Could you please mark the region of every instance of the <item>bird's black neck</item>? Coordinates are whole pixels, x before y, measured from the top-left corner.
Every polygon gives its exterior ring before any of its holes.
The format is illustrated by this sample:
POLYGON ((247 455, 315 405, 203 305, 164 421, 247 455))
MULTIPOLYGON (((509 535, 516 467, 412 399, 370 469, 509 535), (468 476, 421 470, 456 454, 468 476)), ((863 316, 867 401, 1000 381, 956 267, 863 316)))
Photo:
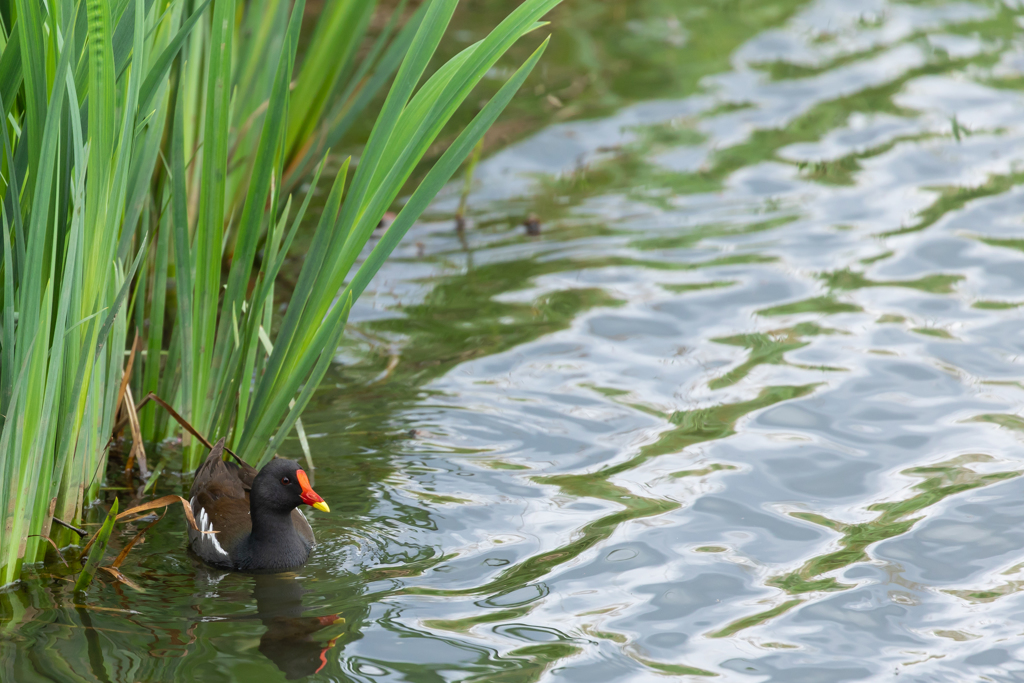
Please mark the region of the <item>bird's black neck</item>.
POLYGON ((301 565, 308 558, 309 548, 296 531, 292 517, 292 511, 283 512, 273 509, 259 508, 253 503, 250 508, 252 526, 251 532, 246 544, 246 551, 241 562, 242 568, 283 569, 301 565))

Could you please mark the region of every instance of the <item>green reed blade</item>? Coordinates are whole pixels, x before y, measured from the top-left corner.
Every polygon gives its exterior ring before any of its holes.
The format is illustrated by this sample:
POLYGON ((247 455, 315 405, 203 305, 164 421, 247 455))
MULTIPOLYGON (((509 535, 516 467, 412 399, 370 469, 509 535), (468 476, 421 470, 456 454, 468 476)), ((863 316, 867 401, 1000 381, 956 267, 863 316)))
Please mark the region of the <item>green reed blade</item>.
MULTIPOLYGON (((507 105, 536 65, 548 43, 544 42, 484 108, 433 168, 360 269, 342 299, 350 301, 359 295, 410 226, 422 213, 436 194, 458 169, 464 160, 507 105)), ((347 319, 347 313, 332 319, 333 312, 308 346, 312 349, 324 349, 320 354, 308 354, 284 380, 275 397, 290 397, 304 384, 300 399, 289 413, 269 448, 260 456, 260 462, 266 461, 290 429, 325 372, 327 365, 323 353, 332 355, 343 332, 344 323, 339 321, 343 318, 347 319), (315 367, 309 368, 315 356, 315 367)), ((255 427, 254 441, 262 444, 264 435, 273 425, 265 420, 255 427)))
POLYGON ((377 5, 376 0, 336 0, 324 7, 298 76, 291 106, 292 114, 289 124, 285 149, 291 154, 298 143, 310 136, 321 119, 324 110, 344 73, 351 70, 353 61, 377 5))
MULTIPOLYGON (((4 273, 3 328, 0 338, 0 353, 2 353, 2 368, 14 368, 15 314, 14 266, 10 236, 10 224, 8 218, 6 205, 0 202, 0 212, 2 212, 4 273)), ((5 421, 13 387, 13 373, 9 370, 4 372, 0 368, 0 419, 5 421)), ((18 186, 9 145, 9 135, 6 116, 1 116, 0 121, 0 138, 10 175, 10 183, 15 192, 18 186)), ((20 219, 20 204, 15 204, 15 214, 20 219)), ((0 112, 4 109, 3 100, 0 96, 0 112)))
POLYGON ((0 99, 8 105, 0 107, 0 111, 5 119, 15 102, 15 98, 22 85, 23 80, 20 43, 21 36, 19 27, 16 22, 12 28, 10 37, 0 56, 0 99))
MULTIPOLYGON (((531 0, 524 3, 494 30, 487 38, 457 55, 433 75, 414 97, 395 123, 387 145, 376 155, 371 152, 372 141, 362 158, 345 205, 340 223, 347 227, 349 219, 354 222, 351 227, 336 230, 327 259, 334 266, 318 286, 318 291, 328 293, 338 290, 386 208, 394 199, 413 169, 459 105, 505 50, 527 31, 533 29, 537 19, 557 4, 559 0, 531 0), (357 189, 360 175, 365 170, 364 183, 375 188, 373 193, 364 192, 361 197, 357 189)), ((306 310, 301 326, 308 331, 302 347, 306 348, 317 320, 322 319, 331 300, 322 297, 317 305, 306 310)))
MULTIPOLYGON (((288 112, 288 92, 292 77, 295 52, 297 48, 305 0, 297 0, 293 8, 256 153, 253 174, 248 184, 247 195, 238 227, 238 233, 226 289, 221 304, 224 312, 241 311, 247 285, 252 272, 265 207, 275 169, 275 157, 286 130, 286 119, 288 112)), ((227 362, 231 347, 228 327, 232 324, 230 315, 222 315, 217 337, 218 343, 217 354, 214 361, 217 373, 214 387, 224 392, 223 378, 233 373, 227 362)))
MULTIPOLYGON (((166 306, 168 265, 172 227, 168 216, 157 217, 158 229, 150 309, 148 309, 149 327, 147 335, 146 357, 142 377, 140 396, 144 396, 157 391, 161 368, 160 357, 163 340, 166 306)), ((155 407, 146 406, 139 416, 143 437, 151 441, 156 441, 156 414, 155 407)))
POLYGON ((390 139, 410 98, 426 67, 432 58, 455 9, 458 0, 432 0, 428 6, 422 22, 418 28, 372 131, 354 177, 341 220, 343 225, 351 225, 362 205, 373 174, 387 150, 390 139))
MULTIPOLYGON (((14 368, 15 320, 15 300, 13 269, 9 225, 6 208, 0 203, 0 217, 2 217, 4 268, 3 329, 0 335, 0 353, 2 353, 2 368, 14 368)), ((10 404, 13 391, 13 373, 9 370, 5 372, 0 371, 0 427, 4 426, 8 420, 7 415, 13 413, 10 408, 10 404)), ((4 453, 0 452, 0 458, 4 457, 4 453)), ((4 509, 0 502, 0 510, 4 509)))
MULTIPOLYGON (((332 345, 324 345, 299 394, 278 429, 277 433, 260 456, 259 463, 264 464, 279 448, 284 439, 290 432, 292 427, 299 425, 299 418, 325 374, 334 355, 337 344, 332 345)), ((348 292, 342 303, 337 303, 331 317, 325 322, 324 329, 329 331, 328 338, 340 338, 349 317, 353 301, 352 293, 348 292)), ((303 449, 306 454, 307 460, 311 460, 308 450, 308 445, 304 445, 303 449)))
MULTIPOLYGON (((434 75, 415 96, 396 124, 393 135, 395 143, 384 150, 379 160, 372 157, 369 166, 374 169, 369 183, 377 189, 366 204, 360 197, 359 221, 350 231, 338 271, 347 271, 379 219, 379 215, 395 198, 399 189, 457 107, 511 45, 532 28, 538 19, 558 4, 559 0, 528 0, 516 9, 483 40, 460 53, 434 75)), ((361 171, 370 153, 369 149, 360 165, 361 171)), ((355 209, 343 218, 356 216, 355 209)))
MULTIPOLYGON (((388 205, 395 199, 400 188, 458 106, 504 52, 522 35, 533 28, 537 19, 557 4, 559 0, 527 0, 482 41, 461 52, 433 75, 411 101, 395 124, 388 145, 375 157, 368 145, 353 183, 354 188, 358 186, 360 173, 367 169, 366 184, 377 189, 371 194, 365 193, 361 196, 353 188, 340 222, 344 225, 353 220, 344 243, 334 242, 328 258, 335 263, 334 275, 324 283, 321 291, 333 291, 342 285, 345 276, 388 205)), ((310 310, 306 323, 324 314, 326 304, 322 301, 320 307, 310 310)))
POLYGON ((26 359, 30 369, 23 410, 19 416, 20 424, 16 453, 17 461, 17 473, 13 483, 17 485, 17 505, 9 510, 5 526, 9 533, 7 544, 2 550, 6 554, 4 583, 12 582, 20 568, 21 559, 25 554, 28 537, 37 505, 37 484, 43 465, 39 455, 41 451, 33 446, 44 437, 39 428, 45 397, 45 381, 49 354, 47 346, 49 325, 52 312, 52 278, 48 278, 40 300, 39 323, 35 329, 33 353, 26 359))
POLYGON ((172 140, 171 215, 174 234, 174 255, 176 290, 178 305, 177 321, 180 327, 181 363, 181 414, 188 420, 192 421, 192 377, 193 311, 192 300, 193 282, 186 197, 186 175, 184 155, 185 146, 184 131, 184 88, 179 86, 175 105, 172 140))
POLYGON ((48 107, 46 66, 47 50, 44 41, 43 21, 41 13, 42 4, 33 0, 15 0, 14 4, 17 11, 18 20, 16 26, 19 30, 19 43, 21 51, 21 67, 24 83, 25 111, 24 131, 27 142, 27 165, 29 177, 36 177, 40 154, 43 148, 42 141, 48 107))
MULTIPOLYGON (((13 385, 11 400, 9 404, 10 415, 0 433, 0 477, 0 514, 5 521, 5 525, 0 525, 0 553, 1 555, 12 541, 6 522, 13 514, 13 507, 18 504, 19 480, 14 474, 20 463, 20 441, 21 433, 19 416, 23 414, 21 402, 29 380, 29 367, 26 365, 20 368, 17 378, 13 385)), ((29 345, 28 354, 32 353, 35 343, 34 339, 29 345)), ((12 575, 3 567, 4 576, 12 575)), ((3 579, 2 584, 8 583, 10 579, 3 579)))
MULTIPOLYGON (((434 53, 455 9, 458 0, 432 0, 416 33, 371 134, 342 209, 341 225, 349 225, 366 193, 372 171, 386 151, 389 140, 417 83, 434 53)), ((266 369, 254 405, 263 406, 269 395, 270 388, 283 366, 295 364, 301 355, 307 352, 309 336, 319 327, 326 309, 338 288, 330 291, 318 280, 337 273, 336 245, 344 241, 345 233, 324 221, 334 216, 334 212, 324 212, 313 242, 323 235, 327 253, 314 253, 314 262, 305 263, 266 369), (301 348, 292 352, 292 339, 301 320, 305 322, 301 348), (315 284, 319 296, 312 309, 305 306, 315 284), (326 261, 330 270, 322 275, 320 266, 326 261)), ((239 445, 249 443, 244 435, 239 445)), ((274 402, 280 405, 279 397, 275 397, 274 402)), ((251 425, 247 422, 247 433, 251 425)))
MULTIPOLYGON (((202 178, 195 238, 195 277, 193 295, 193 356, 182 360, 192 364, 193 381, 192 404, 196 426, 202 431, 209 431, 207 403, 211 400, 209 378, 213 370, 213 358, 216 341, 222 248, 224 239, 226 180, 230 126, 230 85, 235 0, 218 0, 214 12, 206 94, 206 104, 202 158, 202 178)), ((193 469, 198 463, 200 452, 193 448, 185 459, 186 469, 193 469)))
MULTIPOLYGON (((173 56, 177 54, 177 48, 172 55, 166 55, 168 45, 150 67, 139 90, 139 112, 141 116, 150 116, 141 145, 142 153, 132 160, 128 182, 129 191, 123 228, 129 230, 134 228, 150 196, 152 176, 162 147, 168 112, 168 94, 170 86, 167 76, 173 56), (169 57, 165 68, 161 63, 165 56, 169 57)), ((168 8, 166 24, 164 33, 168 34, 177 28, 184 3, 178 0, 168 8)), ((183 29, 178 29, 173 37, 163 36, 168 42, 181 38, 183 29)), ((163 43, 159 41, 153 47, 158 50, 163 43)), ((119 258, 125 258, 125 254, 119 253, 119 258)))
POLYGON ((287 29, 290 3, 279 0, 250 0, 240 27, 236 52, 238 69, 235 85, 239 95, 239 102, 236 106, 236 118, 247 118, 261 102, 267 98, 276 69, 284 33, 287 29))
POLYGON ((550 38, 546 38, 532 55, 502 87, 477 115, 430 171, 359 269, 347 288, 356 299, 360 296, 369 282, 411 226, 422 214, 436 195, 442 189, 508 104, 534 68, 547 47, 550 38))
POLYGON ((337 103, 325 122, 326 135, 315 140, 306 151, 303 159, 295 163, 285 181, 290 185, 303 176, 318 155, 338 144, 354 123, 376 97, 398 68, 414 37, 428 5, 420 5, 391 43, 387 42, 407 0, 401 0, 391 20, 380 35, 343 92, 338 98, 337 103), (385 54, 377 61, 378 54, 386 46, 385 54))
POLYGON ((75 592, 82 592, 88 589, 105 554, 118 512, 118 500, 115 498, 103 524, 97 532, 85 564, 79 574, 74 587, 75 592))
POLYGON ((139 108, 141 112, 146 112, 151 103, 152 98, 156 95, 159 85, 163 83, 169 72, 172 63, 194 27, 209 5, 212 0, 205 0, 187 19, 169 43, 153 61, 145 79, 141 85, 139 97, 139 108))
MULTIPOLYGON (((248 414, 249 400, 253 391, 253 376, 262 369, 257 360, 259 345, 258 335, 255 330, 265 316, 265 309, 269 307, 260 294, 268 290, 264 286, 266 276, 265 263, 275 263, 290 212, 292 200, 290 195, 278 221, 269 227, 264 248, 264 262, 256 276, 254 287, 255 294, 249 301, 243 329, 243 348, 239 355, 241 363, 237 378, 237 399, 231 445, 235 446, 235 440, 241 433, 245 418, 248 414)), ((272 217, 276 211, 276 201, 269 212, 272 217)), ((272 281, 269 291, 272 305, 273 288, 272 281)))
MULTIPOLYGON (((137 65, 124 87, 125 98, 121 107, 123 120, 116 150, 116 161, 107 201, 120 210, 127 194, 129 173, 131 168, 136 132, 137 105, 142 78, 142 66, 145 62, 145 15, 143 9, 143 0, 135 0, 137 7, 135 15, 136 23, 133 50, 137 65)), ((116 252, 118 260, 123 261, 128 258, 128 242, 132 239, 135 225, 127 225, 121 232, 120 242, 116 252)), ((108 250, 119 241, 115 239, 117 233, 116 229, 104 231, 110 237, 108 250)), ((112 260, 115 252, 103 251, 108 263, 112 260)))
MULTIPOLYGON (((336 178, 310 246, 307 258, 300 273, 274 346, 274 350, 266 364, 263 375, 257 385, 256 395, 252 402, 253 408, 245 423, 245 428, 238 442, 239 451, 246 454, 252 435, 252 430, 265 413, 269 410, 279 416, 285 414, 278 398, 271 395, 275 379, 286 360, 286 352, 296 331, 296 327, 306 303, 312 293, 316 275, 324 259, 325 247, 330 237, 330 228, 341 204, 348 165, 347 160, 343 170, 336 178), (277 404, 271 409, 271 402, 277 404)), ((283 405, 287 406, 289 396, 284 399, 283 405)))
POLYGON ((113 302, 109 308, 99 332, 96 352, 97 356, 102 350, 105 338, 114 324, 126 297, 133 279, 141 263, 148 252, 149 241, 147 233, 140 240, 141 244, 140 249, 127 275, 126 280, 119 288, 113 302))
MULTIPOLYGON (((34 339, 39 322, 40 311, 39 304, 43 296, 44 251, 51 215, 47 210, 31 211, 27 234, 28 241, 25 259, 25 271, 19 294, 18 308, 19 312, 19 331, 24 330, 24 338, 34 339)), ((46 113, 41 133, 41 148, 44 152, 38 158, 33 196, 50 198, 56 167, 65 91, 65 76, 70 66, 71 50, 65 50, 61 55, 55 72, 53 90, 46 113)), ((23 49, 33 51, 26 44, 31 43, 42 49, 41 41, 38 35, 31 41, 22 36, 23 49)), ((25 355, 16 354, 16 365, 24 361, 25 355)), ((31 63, 31 58, 25 60, 23 51, 23 63, 31 63)))
POLYGON ((421 5, 391 43, 378 62, 375 57, 386 46, 386 39, 393 29, 405 0, 396 9, 395 15, 376 42, 357 73, 353 76, 346 90, 339 98, 339 105, 335 114, 330 117, 334 122, 331 126, 323 146, 327 148, 335 146, 342 138, 357 118, 377 95, 399 67, 417 31, 427 6, 421 5), (359 89, 357 97, 349 101, 357 86, 359 89), (364 79, 371 68, 373 72, 361 87, 364 79))
MULTIPOLYGON (((114 58, 115 72, 119 79, 131 63, 134 44, 135 28, 137 17, 136 5, 134 0, 117 0, 110 6, 110 16, 116 25, 111 38, 112 54, 114 58)), ((155 0, 146 0, 146 10, 153 6, 155 0)))
MULTIPOLYGON (((250 351, 241 378, 252 378, 255 370, 261 366, 257 356, 259 347, 258 332, 260 324, 269 329, 272 319, 274 283, 285 260, 318 185, 321 174, 327 162, 326 155, 319 165, 307 191, 303 202, 293 218, 291 226, 280 244, 268 251, 262 272, 250 304, 253 308, 248 319, 245 334, 250 351), (263 309, 263 320, 256 314, 261 305, 263 309), (250 357, 256 362, 250 363, 250 357)), ((250 414, 249 406, 253 391, 247 384, 244 388, 244 401, 240 399, 236 419, 235 444, 244 432, 244 425, 250 414)), ((342 179, 339 184, 336 177, 336 185, 343 188, 350 161, 350 157, 344 163, 337 177, 342 179)), ((288 214, 287 206, 281 217, 281 227, 288 214)))
MULTIPOLYGON (((316 189, 322 172, 329 157, 325 155, 317 169, 304 198, 303 202, 293 218, 291 226, 288 232, 274 254, 269 254, 266 263, 271 265, 265 269, 263 280, 252 299, 253 306, 272 306, 274 283, 284 263, 316 189)), ((337 176, 344 179, 347 175, 351 159, 347 157, 337 176)), ((252 336, 256 334, 254 326, 252 330, 247 331, 247 336, 252 336)), ((258 325, 259 321, 254 319, 254 325, 258 325)))

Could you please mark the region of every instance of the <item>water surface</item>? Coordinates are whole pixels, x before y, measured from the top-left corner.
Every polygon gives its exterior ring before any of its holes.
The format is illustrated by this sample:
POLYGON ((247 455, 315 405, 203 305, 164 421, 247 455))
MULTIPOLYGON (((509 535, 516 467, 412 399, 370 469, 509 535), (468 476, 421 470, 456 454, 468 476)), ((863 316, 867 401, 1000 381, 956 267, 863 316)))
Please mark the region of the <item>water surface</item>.
MULTIPOLYGON (((519 105, 535 112, 534 131, 490 155, 478 169, 467 233, 452 230, 457 187, 442 197, 354 309, 352 330, 305 421, 316 463, 316 488, 331 504, 332 514, 309 513, 320 543, 308 565, 293 574, 261 578, 197 567, 184 551, 181 512, 171 511, 121 567, 136 586, 103 583, 78 602, 52 566, 1 598, 0 679, 15 681, 269 681, 310 677, 318 681, 648 681, 671 677, 755 682, 1023 680, 1024 676, 1024 461, 1024 324, 1024 8, 1015 2, 649 0, 635 3, 574 2, 556 18, 554 91, 531 84, 519 105), (528 237, 520 224, 532 212, 543 222, 540 237, 528 237), (587 83, 571 92, 573 68, 587 83)), ((486 2, 478 19, 462 14, 467 41, 502 3, 486 2)))

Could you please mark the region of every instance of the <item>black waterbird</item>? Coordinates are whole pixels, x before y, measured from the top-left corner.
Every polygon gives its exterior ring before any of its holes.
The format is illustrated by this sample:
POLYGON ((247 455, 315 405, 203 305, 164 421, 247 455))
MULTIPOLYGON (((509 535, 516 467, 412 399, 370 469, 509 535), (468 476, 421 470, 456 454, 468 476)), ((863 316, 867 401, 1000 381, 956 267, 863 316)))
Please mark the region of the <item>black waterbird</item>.
POLYGON ((315 542, 312 530, 298 506, 305 503, 328 513, 330 508, 311 487, 306 473, 292 460, 274 459, 258 471, 238 458, 237 464, 223 461, 224 443, 222 438, 196 471, 190 494, 190 504, 199 530, 188 528, 190 547, 199 558, 213 566, 245 571, 278 571, 299 566, 305 563, 315 542))

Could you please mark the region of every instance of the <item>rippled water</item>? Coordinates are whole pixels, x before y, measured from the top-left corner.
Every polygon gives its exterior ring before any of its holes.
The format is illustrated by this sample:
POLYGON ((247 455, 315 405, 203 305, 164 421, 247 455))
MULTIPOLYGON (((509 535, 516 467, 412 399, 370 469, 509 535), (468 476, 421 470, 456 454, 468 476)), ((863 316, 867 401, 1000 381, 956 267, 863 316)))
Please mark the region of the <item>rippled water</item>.
POLYGON ((298 574, 258 578, 204 571, 186 556, 178 510, 157 527, 121 568, 138 586, 104 585, 79 604, 49 571, 1 598, 0 678, 5 681, 267 681, 311 675, 323 681, 647 681, 669 676, 783 682, 1024 680, 1024 464, 1024 362, 1024 6, 1016 2, 736 2, 658 4, 680 21, 626 26, 695 82, 682 97, 634 103, 604 118, 554 124, 488 158, 479 168, 470 229, 462 237, 452 230, 455 189, 413 233, 354 312, 352 333, 306 421, 317 465, 316 486, 335 512, 310 514, 321 545, 298 574), (519 223, 531 212, 544 222, 541 237, 527 237, 519 223), (700 45, 724 44, 753 26, 724 56, 700 45))

